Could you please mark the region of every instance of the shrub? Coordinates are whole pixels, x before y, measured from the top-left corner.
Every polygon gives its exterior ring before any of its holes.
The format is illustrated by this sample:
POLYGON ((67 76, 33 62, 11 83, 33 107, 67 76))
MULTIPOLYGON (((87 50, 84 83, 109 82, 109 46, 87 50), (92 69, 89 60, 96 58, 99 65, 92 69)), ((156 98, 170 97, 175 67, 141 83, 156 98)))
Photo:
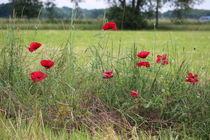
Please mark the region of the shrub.
POLYGON ((138 12, 134 9, 128 6, 123 9, 118 7, 114 7, 110 8, 108 12, 107 17, 110 21, 112 21, 116 22, 119 28, 122 29, 129 29, 133 30, 142 29, 147 27, 147 23, 145 19, 144 15, 138 12))

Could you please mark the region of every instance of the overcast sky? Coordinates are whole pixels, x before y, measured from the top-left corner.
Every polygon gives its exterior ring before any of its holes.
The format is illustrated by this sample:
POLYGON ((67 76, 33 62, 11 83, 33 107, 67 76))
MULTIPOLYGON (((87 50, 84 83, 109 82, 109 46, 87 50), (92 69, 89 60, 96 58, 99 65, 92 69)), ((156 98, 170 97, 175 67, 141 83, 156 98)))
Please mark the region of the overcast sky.
MULTIPOLYGON (((106 8, 110 6, 105 2, 107 0, 83 0, 86 1, 79 4, 81 8, 91 9, 95 9, 106 8)), ((72 7, 72 3, 71 5, 70 0, 55 0, 56 5, 59 7, 67 6, 68 7, 72 7)), ((202 4, 198 5, 197 5, 193 8, 202 9, 209 9, 210 11, 210 0, 204 0, 204 2, 202 4)), ((170 9, 170 7, 168 6, 164 6, 166 7, 163 7, 161 11, 171 10, 170 9)), ((6 3, 9 1, 7 0, 0 0, 0 3, 6 3)), ((41 0, 44 1, 46 0, 41 0)))

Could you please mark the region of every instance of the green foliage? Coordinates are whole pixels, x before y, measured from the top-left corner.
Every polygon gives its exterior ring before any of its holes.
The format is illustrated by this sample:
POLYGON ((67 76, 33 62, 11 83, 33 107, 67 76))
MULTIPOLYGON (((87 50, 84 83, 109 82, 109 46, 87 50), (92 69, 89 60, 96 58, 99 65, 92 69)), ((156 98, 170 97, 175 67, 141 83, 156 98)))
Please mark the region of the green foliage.
POLYGON ((6 4, 0 4, 0 17, 5 17, 3 18, 9 17, 10 13, 11 13, 12 5, 8 3, 6 4))
MULTIPOLYGON (((94 9, 90 10, 84 9, 80 9, 79 13, 76 14, 78 14, 78 18, 83 19, 92 19, 103 18, 105 11, 109 11, 109 9, 94 9)), ((57 19, 64 18, 70 18, 72 13, 72 8, 67 7, 57 8, 59 7, 54 7, 53 10, 53 17, 57 19)), ((206 16, 210 15, 210 11, 208 10, 191 9, 186 13, 185 13, 182 15, 184 18, 197 19, 201 17, 202 16, 206 16)), ((7 18, 12 15, 12 7, 11 3, 6 3, 8 4, 0 4, 0 17, 3 17, 7 18)), ((148 19, 154 18, 154 9, 147 11, 144 14, 144 16, 148 19)), ((47 13, 47 8, 42 8, 40 15, 40 18, 48 18, 49 16, 48 11, 47 13)), ((173 11, 167 11, 159 15, 160 17, 165 18, 172 18, 172 15, 173 11)), ((119 17, 119 19, 121 18, 122 20, 122 17, 119 17)), ((111 11, 113 11, 112 9, 111 7, 111 11)), ((122 15, 121 13, 120 15, 122 15)))
MULTIPOLYGON (((67 19, 71 18, 72 12, 72 8, 66 7, 59 8, 55 6, 51 1, 45 3, 45 7, 44 7, 41 9, 39 9, 40 14, 40 18, 46 18, 67 19)), ((77 18, 82 19, 92 19, 103 18, 105 10, 108 10, 106 9, 90 9, 92 10, 78 8, 77 14, 77 18)), ((9 18, 12 14, 13 16, 12 9, 12 4, 10 3, 6 3, 8 4, 0 4, 0 17, 2 17, 9 18)), ((37 14, 35 17, 36 17, 39 15, 37 14)), ((23 14, 22 17, 24 17, 23 14)), ((22 10, 24 10, 23 8, 22 10)), ((33 16, 32 18, 34 18, 33 16)))
POLYGON ((172 4, 175 8, 175 9, 172 14, 172 19, 173 19, 172 21, 176 23, 183 23, 184 15, 188 13, 189 13, 189 12, 193 6, 197 3, 198 4, 202 2, 204 0, 170 0, 171 2, 171 6, 172 4))
POLYGON ((113 21, 117 23, 119 28, 122 29, 130 29, 132 30, 141 29, 145 28, 147 24, 146 21, 146 17, 151 15, 151 13, 147 11, 149 10, 151 6, 150 5, 150 1, 149 3, 145 0, 140 0, 134 1, 136 0, 130 0, 126 2, 126 0, 121 0, 117 1, 113 0, 108 0, 109 2, 113 4, 114 5, 110 8, 109 9, 107 16, 110 21, 113 21))
POLYGON ((23 18, 21 17, 31 18, 38 17, 40 11, 43 5, 41 4, 43 3, 38 0, 11 0, 11 1, 13 8, 14 12, 15 10, 15 16, 21 18, 19 17, 23 18))
POLYGON ((188 12, 186 10, 182 9, 175 9, 172 14, 171 20, 173 23, 182 24, 184 21, 184 15, 188 12))
MULTIPOLYGON (((195 9, 191 9, 188 13, 184 14, 183 16, 188 19, 198 19, 203 16, 209 16, 210 14, 210 10, 195 9)), ((168 12, 164 12, 162 15, 163 18, 172 18, 172 15, 173 11, 166 11, 168 12)))
POLYGON ((110 8, 107 14, 107 17, 109 20, 110 21, 116 22, 119 28, 122 29, 128 29, 135 30, 139 29, 146 28, 147 24, 147 23, 143 14, 141 14, 134 9, 130 7, 126 7, 123 9, 119 7, 114 7, 110 8))

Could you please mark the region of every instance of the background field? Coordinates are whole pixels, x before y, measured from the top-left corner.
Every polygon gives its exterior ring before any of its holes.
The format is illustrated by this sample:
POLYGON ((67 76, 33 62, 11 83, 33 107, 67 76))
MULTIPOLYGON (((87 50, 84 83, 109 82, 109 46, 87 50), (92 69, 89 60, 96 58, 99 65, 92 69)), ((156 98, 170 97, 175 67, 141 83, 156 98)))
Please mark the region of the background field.
MULTIPOLYGON (((36 29, 43 30, 67 30, 73 28, 70 26, 72 21, 69 19, 54 19, 53 21, 46 19, 12 19, 14 20, 4 18, 0 18, 0 29, 6 29, 11 25, 15 24, 17 28, 17 29, 32 30, 38 30, 36 29)), ((184 20, 184 23, 180 24, 173 23, 168 19, 160 19, 159 21, 159 25, 158 30, 162 30, 167 31, 167 30, 186 31, 210 31, 210 22, 200 23, 195 19, 188 19, 184 20)), ((74 25, 73 29, 74 28, 80 30, 101 30, 103 23, 107 21, 106 20, 101 18, 97 19, 75 19, 73 23, 74 25)), ((153 20, 147 20, 148 24, 149 25, 141 30, 154 30, 154 25, 155 21, 153 20)), ((120 25, 119 25, 117 26, 122 26, 120 25)))
MULTIPOLYGON (((154 56, 159 53, 167 53, 174 59, 178 57, 178 59, 185 59, 194 65, 194 68, 202 67, 206 66, 207 68, 210 63, 210 52, 209 50, 210 46, 209 41, 210 43, 210 32, 202 31, 122 31, 114 32, 92 31, 88 31, 76 30, 73 34, 72 40, 71 40, 75 50, 79 56, 84 56, 87 48, 92 47, 97 44, 103 40, 107 40, 106 48, 113 48, 116 52, 120 46, 123 51, 127 51, 129 48, 133 48, 134 43, 139 50, 145 50, 152 51, 154 56)), ((16 33, 23 40, 24 44, 28 44, 33 41, 41 42, 47 46, 45 47, 53 47, 60 48, 64 47, 66 43, 71 35, 70 31, 66 30, 67 31, 55 30, 40 30, 36 31, 30 30, 22 30, 16 33)), ((1 35, 0 42, 0 46, 4 46, 7 45, 8 31, 4 30, 1 30, 0 35, 1 35)))

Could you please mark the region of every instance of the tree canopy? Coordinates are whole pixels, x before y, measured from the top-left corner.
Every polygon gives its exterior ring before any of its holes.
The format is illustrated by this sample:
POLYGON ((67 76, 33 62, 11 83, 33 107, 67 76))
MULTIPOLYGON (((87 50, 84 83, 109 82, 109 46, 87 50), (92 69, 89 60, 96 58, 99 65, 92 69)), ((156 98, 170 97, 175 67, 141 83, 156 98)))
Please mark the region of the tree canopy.
POLYGON ((172 20, 173 22, 182 23, 185 16, 193 7, 195 4, 199 4, 203 2, 203 0, 170 0, 171 6, 175 7, 175 9, 172 13, 172 20))
POLYGON ((15 16, 17 17, 21 17, 32 18, 37 17, 43 5, 41 1, 37 0, 10 0, 10 1, 12 4, 13 9, 15 12, 15 16))
MULTIPOLYGON (((162 15, 164 17, 171 18, 175 22, 183 22, 183 18, 197 18, 207 11, 196 11, 190 12, 195 4, 200 4, 203 0, 104 0, 110 5, 110 9, 106 9, 106 16, 109 21, 113 21, 118 24, 119 28, 128 29, 141 29, 147 26, 148 19, 156 18, 156 27, 158 27, 158 20, 161 15, 160 8, 164 6, 166 3, 175 9, 162 15), (188 14, 193 13, 190 15, 188 14)), ((36 18, 41 12, 41 17, 50 18, 48 19, 59 18, 70 18, 71 16, 72 10, 67 7, 59 8, 55 7, 54 0, 46 0, 45 3, 42 3, 41 0, 10 0, 10 4, 1 5, 0 14, 4 17, 14 12, 16 17, 31 18, 36 18)), ((79 8, 79 3, 86 0, 70 0, 70 2, 74 3, 77 11, 77 15, 76 18, 96 18, 103 17, 105 10, 103 9, 88 10, 79 8)))

